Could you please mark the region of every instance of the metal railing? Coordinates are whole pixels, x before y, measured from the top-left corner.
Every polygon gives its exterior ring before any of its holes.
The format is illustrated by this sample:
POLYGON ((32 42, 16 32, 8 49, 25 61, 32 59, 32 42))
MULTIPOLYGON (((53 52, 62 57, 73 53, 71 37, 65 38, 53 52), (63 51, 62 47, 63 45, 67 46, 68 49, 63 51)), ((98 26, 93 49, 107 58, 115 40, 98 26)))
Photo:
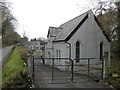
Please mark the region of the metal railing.
MULTIPOLYGON (((99 80, 103 79, 103 67, 104 69, 103 64, 103 58, 99 59, 101 58, 79 58, 79 62, 76 63, 76 59, 73 59, 73 68, 74 70, 73 71, 74 75, 72 76, 76 77, 74 76, 79 74, 81 76, 87 76, 87 77, 95 80, 99 80)), ((78 79, 77 77, 76 79, 78 79)))
POLYGON ((35 66, 38 66, 35 64, 35 60, 36 62, 37 60, 42 63, 37 65, 40 67, 45 66, 46 66, 50 68, 49 70, 45 70, 44 73, 50 72, 47 79, 52 80, 48 83, 62 83, 73 82, 77 82, 82 79, 80 78, 83 77, 84 79, 85 80, 89 80, 84 78, 87 78, 84 76, 88 76, 86 77, 91 78, 95 80, 96 79, 102 79, 103 77, 103 67, 104 69, 103 64, 104 66, 103 57, 102 59, 98 58, 79 58, 79 62, 76 62, 76 59, 64 58, 43 58, 44 62, 44 63, 43 65, 42 61, 43 63, 42 58, 38 57, 34 57, 34 55, 32 59, 33 63, 32 61, 33 69, 33 80, 35 80, 35 72, 42 72, 42 70, 36 71, 35 70, 35 66), (62 81, 62 78, 64 82, 59 82, 62 81), (98 70, 98 74, 97 72, 98 70))

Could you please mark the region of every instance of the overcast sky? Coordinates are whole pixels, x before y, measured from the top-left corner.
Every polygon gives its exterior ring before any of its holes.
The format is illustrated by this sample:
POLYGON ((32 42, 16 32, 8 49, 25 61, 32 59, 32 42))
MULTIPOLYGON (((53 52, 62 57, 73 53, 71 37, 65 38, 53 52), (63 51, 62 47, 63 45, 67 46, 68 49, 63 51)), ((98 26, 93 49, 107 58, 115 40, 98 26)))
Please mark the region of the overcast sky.
POLYGON ((96 1, 94 0, 12 0, 13 5, 12 3, 13 10, 12 10, 15 17, 17 18, 19 25, 17 29, 17 31, 20 35, 24 35, 23 34, 25 30, 27 36, 31 39, 32 38, 44 37, 45 39, 47 36, 47 34, 49 26, 58 27, 65 22, 77 16, 90 9, 92 1, 96 1))

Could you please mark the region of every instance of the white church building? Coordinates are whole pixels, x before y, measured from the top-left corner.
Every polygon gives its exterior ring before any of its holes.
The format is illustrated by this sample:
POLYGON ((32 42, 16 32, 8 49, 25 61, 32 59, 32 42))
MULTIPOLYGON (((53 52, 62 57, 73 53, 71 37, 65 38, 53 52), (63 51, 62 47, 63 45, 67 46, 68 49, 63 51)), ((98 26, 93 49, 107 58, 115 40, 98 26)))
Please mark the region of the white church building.
MULTIPOLYGON (((46 43, 45 46, 45 58, 71 58, 72 60, 75 59, 74 62, 74 64, 79 64, 88 63, 84 60, 80 59, 77 58, 97 58, 95 59, 90 61, 91 65, 92 64, 96 63, 101 62, 100 57, 106 56, 106 61, 105 61, 107 65, 105 66, 109 66, 110 64, 110 43, 111 41, 105 32, 102 28, 102 27, 96 17, 92 11, 93 10, 90 10, 64 23, 58 27, 49 27, 47 38, 48 38, 46 43)), ((70 63, 68 62, 70 61, 66 60, 57 59, 56 61, 55 59, 55 64, 60 65, 70 63)), ((45 63, 49 65, 53 64, 52 63, 52 60, 48 59, 50 60, 45 60, 45 63)), ((58 66, 59 69, 64 70, 68 69, 68 67, 64 66, 60 67, 58 66)))

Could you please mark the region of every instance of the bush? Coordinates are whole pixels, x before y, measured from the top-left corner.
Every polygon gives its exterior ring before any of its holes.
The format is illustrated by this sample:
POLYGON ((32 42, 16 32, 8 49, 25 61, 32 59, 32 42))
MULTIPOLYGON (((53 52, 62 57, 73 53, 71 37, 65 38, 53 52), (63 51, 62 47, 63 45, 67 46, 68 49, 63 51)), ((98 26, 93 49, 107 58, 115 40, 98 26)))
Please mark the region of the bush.
POLYGON ((107 76, 108 74, 108 78, 106 80, 108 84, 113 86, 116 90, 119 88, 120 90, 120 78, 118 74, 117 75, 117 71, 110 68, 109 67, 107 74, 108 72, 107 76))
POLYGON ((27 62, 27 54, 28 50, 26 48, 22 47, 20 49, 21 58, 26 64, 27 62))
POLYGON ((28 88, 32 87, 32 82, 29 76, 27 71, 22 71, 24 72, 20 72, 15 78, 10 80, 9 82, 5 82, 5 85, 4 83, 3 88, 28 88))

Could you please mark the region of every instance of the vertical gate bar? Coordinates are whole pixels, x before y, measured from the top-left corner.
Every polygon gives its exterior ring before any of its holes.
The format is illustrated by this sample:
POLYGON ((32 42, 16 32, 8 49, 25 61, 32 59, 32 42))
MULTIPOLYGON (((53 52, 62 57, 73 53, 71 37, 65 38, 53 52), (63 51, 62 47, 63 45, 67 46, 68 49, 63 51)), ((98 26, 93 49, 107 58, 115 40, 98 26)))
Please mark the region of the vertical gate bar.
POLYGON ((75 61, 71 60, 72 64, 71 62, 71 82, 73 82, 73 72, 74 68, 73 70, 74 66, 73 68, 74 62, 75 61))
POLYGON ((54 76, 54 59, 52 57, 52 84, 53 82, 54 77, 53 79, 54 76))
POLYGON ((34 82, 34 55, 32 61, 33 59, 33 84, 34 82))
POLYGON ((103 57, 101 57, 102 61, 102 81, 104 77, 103 73, 104 75, 104 61, 103 57))
POLYGON ((88 57, 88 76, 89 78, 90 66, 90 59, 88 57))

